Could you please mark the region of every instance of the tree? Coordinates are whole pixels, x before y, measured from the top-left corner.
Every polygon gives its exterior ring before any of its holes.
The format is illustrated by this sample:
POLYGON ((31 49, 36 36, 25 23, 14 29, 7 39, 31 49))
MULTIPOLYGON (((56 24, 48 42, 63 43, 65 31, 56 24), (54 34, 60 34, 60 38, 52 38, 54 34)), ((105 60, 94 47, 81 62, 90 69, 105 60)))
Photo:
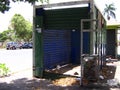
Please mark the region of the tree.
POLYGON ((4 12, 9 10, 10 8, 10 3, 11 1, 14 2, 18 2, 19 1, 24 2, 28 2, 32 4, 34 4, 36 2, 40 1, 41 3, 46 2, 48 3, 49 0, 4 0, 0 0, 0 12, 4 13, 4 12))
POLYGON ((14 38, 13 31, 11 30, 6 30, 1 33, 0 34, 0 41, 13 40, 14 38))
POLYGON ((19 14, 16 14, 12 17, 11 22, 11 29, 14 30, 15 36, 15 38, 20 40, 23 39, 25 41, 29 41, 32 37, 32 24, 29 22, 25 20, 23 16, 19 14))
POLYGON ((24 39, 25 41, 29 41, 32 40, 32 24, 30 22, 26 21, 26 29, 25 30, 27 31, 26 36, 24 39))
POLYGON ((110 20, 111 17, 116 18, 115 12, 116 8, 115 9, 114 4, 108 4, 110 5, 105 4, 106 8, 105 6, 104 13, 104 15, 107 15, 107 19, 110 20))

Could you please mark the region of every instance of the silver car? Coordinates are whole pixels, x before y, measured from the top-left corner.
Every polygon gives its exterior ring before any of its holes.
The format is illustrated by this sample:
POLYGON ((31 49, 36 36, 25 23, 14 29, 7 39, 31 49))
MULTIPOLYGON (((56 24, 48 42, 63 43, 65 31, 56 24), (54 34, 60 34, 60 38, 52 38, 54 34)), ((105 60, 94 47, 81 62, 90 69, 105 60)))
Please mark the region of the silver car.
POLYGON ((6 47, 7 50, 14 50, 18 48, 21 49, 22 47, 22 45, 21 45, 16 42, 7 42, 6 47))

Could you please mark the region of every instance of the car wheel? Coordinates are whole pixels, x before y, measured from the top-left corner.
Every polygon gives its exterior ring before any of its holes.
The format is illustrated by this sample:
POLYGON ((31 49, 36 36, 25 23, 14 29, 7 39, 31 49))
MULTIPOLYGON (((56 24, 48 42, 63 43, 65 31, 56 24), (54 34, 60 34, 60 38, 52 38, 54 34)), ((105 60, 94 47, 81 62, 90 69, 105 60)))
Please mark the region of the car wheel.
POLYGON ((17 48, 13 47, 12 46, 12 50, 15 50, 17 48))
POLYGON ((22 46, 19 48, 22 49, 22 46))

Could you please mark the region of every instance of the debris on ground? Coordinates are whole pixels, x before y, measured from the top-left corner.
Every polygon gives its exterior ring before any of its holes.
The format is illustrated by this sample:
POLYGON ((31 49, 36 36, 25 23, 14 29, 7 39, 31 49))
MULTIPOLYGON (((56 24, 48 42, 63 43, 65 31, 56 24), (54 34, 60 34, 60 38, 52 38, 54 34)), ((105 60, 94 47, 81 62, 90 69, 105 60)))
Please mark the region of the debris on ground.
POLYGON ((57 79, 51 82, 55 85, 60 86, 65 86, 78 85, 80 84, 80 80, 79 82, 75 77, 65 77, 67 78, 63 78, 57 79))
POLYGON ((114 87, 115 86, 119 86, 120 82, 116 79, 109 79, 108 81, 107 79, 107 84, 110 86, 114 87))
POLYGON ((115 75, 116 69, 116 67, 112 65, 107 65, 103 67, 102 68, 101 73, 103 77, 107 80, 109 79, 113 79, 115 75))

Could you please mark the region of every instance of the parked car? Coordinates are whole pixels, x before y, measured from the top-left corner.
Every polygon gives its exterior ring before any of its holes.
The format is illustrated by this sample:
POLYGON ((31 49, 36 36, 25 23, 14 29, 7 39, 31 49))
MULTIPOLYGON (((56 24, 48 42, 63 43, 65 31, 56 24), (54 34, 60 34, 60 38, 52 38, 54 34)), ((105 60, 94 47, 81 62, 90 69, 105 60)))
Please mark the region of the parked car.
POLYGON ((27 43, 25 42, 22 46, 23 49, 28 48, 32 48, 33 46, 33 44, 31 43, 27 43))
POLYGON ((28 43, 29 48, 33 48, 33 43, 28 43))
POLYGON ((17 43, 18 42, 16 42, 10 41, 12 42, 7 42, 6 47, 7 50, 14 50, 18 48, 21 49, 22 47, 22 45, 17 43))

